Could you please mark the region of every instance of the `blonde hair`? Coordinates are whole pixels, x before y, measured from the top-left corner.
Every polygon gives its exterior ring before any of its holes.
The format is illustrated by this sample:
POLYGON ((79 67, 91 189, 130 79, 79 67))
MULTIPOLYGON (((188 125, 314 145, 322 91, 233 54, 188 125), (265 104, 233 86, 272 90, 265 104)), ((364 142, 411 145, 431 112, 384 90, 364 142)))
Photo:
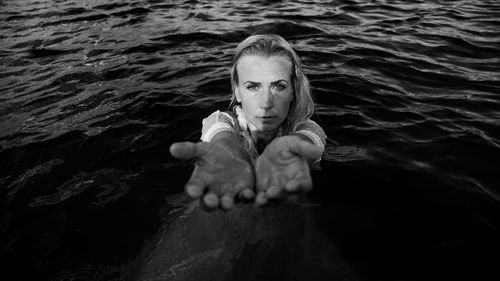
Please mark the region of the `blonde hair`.
POLYGON ((292 68, 291 79, 292 81, 294 98, 291 102, 287 117, 282 125, 286 132, 294 128, 297 124, 310 118, 314 111, 314 103, 307 77, 304 75, 300 59, 291 46, 283 37, 273 34, 263 34, 261 35, 253 35, 247 38, 238 45, 234 56, 231 71, 231 78, 232 94, 230 106, 230 110, 238 103, 236 99, 235 90, 238 84, 237 64, 242 57, 246 55, 256 55, 266 57, 278 56, 287 58, 291 62, 292 68))

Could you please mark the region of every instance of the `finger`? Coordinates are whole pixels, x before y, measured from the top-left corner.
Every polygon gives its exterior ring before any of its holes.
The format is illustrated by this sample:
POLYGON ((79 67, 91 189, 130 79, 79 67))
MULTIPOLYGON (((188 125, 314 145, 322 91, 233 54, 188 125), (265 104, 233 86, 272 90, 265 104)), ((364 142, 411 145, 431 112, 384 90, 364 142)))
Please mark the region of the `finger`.
POLYGON ((306 183, 301 183, 299 189, 299 191, 301 191, 305 193, 306 193, 312 190, 312 183, 310 182, 304 182, 306 183))
POLYGON ((221 206, 224 210, 228 210, 232 209, 234 205, 234 201, 232 197, 229 195, 225 195, 223 196, 222 196, 220 204, 221 206))
POLYGON ((170 147, 170 151, 171 155, 175 157, 175 158, 187 160, 187 159, 198 158, 202 156, 207 150, 207 143, 201 142, 197 143, 187 142, 179 142, 172 144, 170 147))
POLYGON ((204 191, 206 185, 202 178, 199 177, 195 167, 195 170, 188 181, 185 186, 185 192, 192 198, 196 199, 201 197, 204 191))
POLYGON ((281 188, 275 185, 272 186, 266 190, 266 194, 268 198, 277 198, 281 193, 281 188))
POLYGON ((209 209, 214 209, 218 207, 219 205, 219 199, 217 195, 214 193, 210 192, 206 194, 205 194, 203 198, 203 202, 205 206, 209 209))
POLYGON ((259 192, 256 197, 255 203, 260 206, 261 206, 266 204, 268 200, 267 197, 264 192, 259 192))
POLYGON ((298 183, 298 191, 302 191, 307 192, 311 190, 312 188, 312 183, 311 176, 308 174, 304 174, 300 177, 295 177, 295 181, 299 182, 298 183))
POLYGON ((257 179, 256 184, 256 190, 259 192, 264 191, 268 188, 271 181, 270 176, 268 173, 263 172, 259 172, 260 178, 257 179))
POLYGON ((292 181, 298 182, 297 183, 297 191, 303 191, 307 192, 311 190, 312 188, 312 182, 310 174, 308 170, 300 172, 297 172, 292 181))
POLYGON ((202 185, 198 185, 190 183, 187 183, 185 187, 185 191, 188 195, 190 197, 194 199, 196 199, 200 198, 203 193, 204 188, 202 185))
POLYGON ((255 196, 255 195, 254 191, 248 188, 246 188, 239 192, 238 197, 239 200, 244 201, 248 201, 252 200, 255 196))
POLYGON ((305 192, 308 192, 312 190, 313 186, 312 182, 310 179, 301 183, 302 190, 305 192))
POLYGON ((300 155, 309 159, 315 159, 321 157, 323 150, 320 148, 306 141, 298 139, 299 140, 289 141, 287 142, 289 149, 292 153, 300 155))
POLYGON ((289 192, 296 192, 300 190, 301 186, 301 185, 298 181, 294 180, 290 180, 290 181, 286 183, 285 188, 286 191, 289 192))
POLYGON ((302 192, 300 191, 306 192, 310 191, 312 188, 312 183, 310 179, 311 178, 300 178, 298 179, 292 180, 288 182, 285 186, 285 190, 292 193, 295 192, 302 192))

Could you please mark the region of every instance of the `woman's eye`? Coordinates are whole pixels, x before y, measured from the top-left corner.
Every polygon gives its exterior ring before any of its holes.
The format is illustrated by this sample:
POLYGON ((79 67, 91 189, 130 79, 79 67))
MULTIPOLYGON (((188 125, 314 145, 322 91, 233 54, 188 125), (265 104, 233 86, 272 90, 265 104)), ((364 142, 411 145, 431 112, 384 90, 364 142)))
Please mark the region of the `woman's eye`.
POLYGON ((257 89, 257 86, 255 85, 249 85, 248 84, 247 89, 253 91, 257 89))
POLYGON ((274 85, 274 88, 278 90, 279 91, 281 91, 285 89, 286 87, 287 86, 283 85, 277 84, 279 85, 274 85))

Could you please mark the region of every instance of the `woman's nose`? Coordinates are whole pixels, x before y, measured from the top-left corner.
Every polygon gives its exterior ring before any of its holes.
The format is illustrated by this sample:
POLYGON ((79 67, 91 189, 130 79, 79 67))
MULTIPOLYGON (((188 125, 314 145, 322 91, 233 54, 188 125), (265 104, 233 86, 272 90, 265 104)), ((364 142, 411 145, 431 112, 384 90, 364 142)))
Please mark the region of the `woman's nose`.
POLYGON ((272 108, 273 104, 273 100, 272 94, 270 89, 266 88, 264 88, 261 96, 260 107, 264 109, 267 109, 272 108))

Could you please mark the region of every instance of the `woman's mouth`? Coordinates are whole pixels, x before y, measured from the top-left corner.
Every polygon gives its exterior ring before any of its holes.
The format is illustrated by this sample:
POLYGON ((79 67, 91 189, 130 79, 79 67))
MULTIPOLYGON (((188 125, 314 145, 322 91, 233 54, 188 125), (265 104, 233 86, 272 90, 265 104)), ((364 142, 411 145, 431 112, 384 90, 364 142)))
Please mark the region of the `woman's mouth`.
POLYGON ((276 117, 277 116, 262 116, 257 118, 261 119, 261 121, 265 123, 274 122, 274 121, 276 117))

